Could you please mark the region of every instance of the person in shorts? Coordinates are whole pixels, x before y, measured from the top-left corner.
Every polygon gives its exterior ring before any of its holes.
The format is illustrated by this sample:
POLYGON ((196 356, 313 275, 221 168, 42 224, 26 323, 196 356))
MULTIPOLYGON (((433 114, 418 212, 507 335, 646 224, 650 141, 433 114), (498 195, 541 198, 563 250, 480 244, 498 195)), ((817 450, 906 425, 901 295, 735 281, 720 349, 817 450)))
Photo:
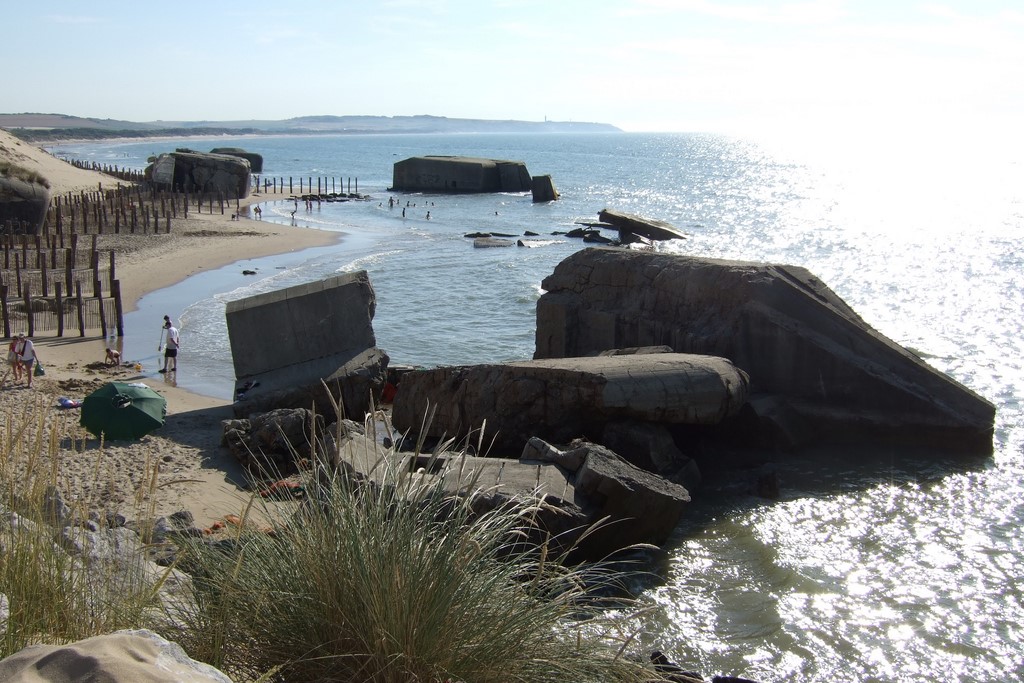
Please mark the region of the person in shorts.
POLYGON ((27 382, 27 386, 31 389, 33 378, 33 364, 40 362, 36 353, 33 342, 23 334, 19 335, 20 347, 19 355, 23 372, 27 382))
POLYGON ((161 373, 176 372, 176 360, 180 343, 179 331, 172 324, 170 320, 165 320, 164 327, 166 338, 164 353, 164 367, 158 371, 161 373))
POLYGON ((14 335, 9 345, 7 360, 14 377, 15 382, 19 382, 22 378, 22 368, 20 356, 24 335, 14 335))

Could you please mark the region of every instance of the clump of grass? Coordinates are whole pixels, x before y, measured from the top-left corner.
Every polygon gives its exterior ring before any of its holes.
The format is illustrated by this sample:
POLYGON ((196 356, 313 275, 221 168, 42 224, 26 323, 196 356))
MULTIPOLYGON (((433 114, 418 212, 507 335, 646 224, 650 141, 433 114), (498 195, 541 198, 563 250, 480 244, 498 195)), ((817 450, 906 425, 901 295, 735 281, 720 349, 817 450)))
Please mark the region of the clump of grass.
MULTIPOLYGON (((196 602, 179 638, 191 655, 209 662, 241 680, 370 681, 380 683, 416 681, 651 681, 653 672, 620 655, 628 642, 619 624, 604 616, 603 603, 589 594, 588 587, 600 570, 568 567, 549 555, 547 544, 531 542, 536 502, 513 503, 481 514, 474 512, 473 496, 452 497, 439 477, 433 484, 392 463, 395 453, 387 452, 373 483, 356 486, 347 478, 321 469, 307 484, 308 502, 297 515, 260 510, 272 519, 271 528, 260 531, 242 523, 232 540, 215 545, 198 541, 189 547, 185 569, 195 577, 196 602)), ((476 483, 469 480, 463 490, 472 491, 476 483)))
MULTIPOLYGON (((197 540, 182 547, 180 566, 193 574, 193 587, 157 611, 160 577, 143 571, 141 555, 121 563, 66 549, 76 533, 54 529, 51 491, 60 485, 59 454, 68 437, 44 419, 45 407, 32 404, 20 415, 5 415, 0 422, 0 603, 7 603, 6 621, 0 614, 0 658, 37 642, 68 642, 125 628, 148 627, 185 646, 189 653, 232 674, 236 680, 421 682, 653 681, 658 677, 643 665, 621 656, 630 643, 628 615, 616 619, 591 588, 609 583, 601 567, 570 567, 538 537, 533 519, 541 504, 532 499, 497 507, 476 505, 476 482, 470 475, 457 481, 464 496, 453 496, 443 480, 410 472, 394 452, 367 438, 368 456, 381 457, 379 470, 360 484, 317 463, 306 481, 307 500, 299 507, 252 499, 230 537, 215 544, 197 540)), ((72 511, 72 516, 85 520, 85 510, 72 511)))
POLYGON ((37 172, 12 163, 0 160, 0 176, 18 179, 28 183, 40 185, 48 189, 50 188, 50 181, 37 172))
MULTIPOLYGON (((36 643, 69 642, 122 629, 152 625, 157 613, 154 608, 158 578, 144 571, 144 558, 98 552, 80 526, 61 530, 54 507, 54 493, 61 485, 59 462, 61 436, 56 425, 45 422, 46 407, 37 404, 26 406, 20 414, 5 414, 0 425, 0 596, 0 658, 36 643)), ((72 519, 87 520, 87 511, 72 508, 68 511, 72 519)))

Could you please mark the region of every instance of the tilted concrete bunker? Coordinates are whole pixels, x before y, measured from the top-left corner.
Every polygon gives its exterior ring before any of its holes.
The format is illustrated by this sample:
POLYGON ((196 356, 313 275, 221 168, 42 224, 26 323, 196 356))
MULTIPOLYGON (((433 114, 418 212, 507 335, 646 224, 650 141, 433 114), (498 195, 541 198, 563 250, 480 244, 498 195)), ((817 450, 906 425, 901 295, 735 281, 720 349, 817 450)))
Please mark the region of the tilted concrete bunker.
POLYGON ((365 271, 358 271, 230 302, 226 306, 226 319, 236 378, 235 414, 244 417, 250 413, 286 407, 308 407, 314 402, 321 414, 333 414, 332 402, 326 391, 351 415, 361 416, 368 410, 370 393, 378 394, 384 382, 388 359, 376 346, 372 323, 376 305, 375 294, 365 271))
POLYGON ((221 194, 228 198, 243 198, 248 196, 250 180, 250 165, 248 160, 237 156, 197 152, 183 149, 173 152, 159 155, 145 170, 146 177, 159 188, 191 193, 212 194, 221 194))

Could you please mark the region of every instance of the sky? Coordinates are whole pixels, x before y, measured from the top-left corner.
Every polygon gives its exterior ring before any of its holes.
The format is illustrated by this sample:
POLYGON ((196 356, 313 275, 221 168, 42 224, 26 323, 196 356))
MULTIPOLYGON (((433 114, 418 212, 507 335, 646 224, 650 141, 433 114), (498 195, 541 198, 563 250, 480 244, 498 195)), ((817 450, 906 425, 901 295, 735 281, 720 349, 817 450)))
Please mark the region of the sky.
POLYGON ((4 38, 0 43, 0 113, 40 112, 139 121, 284 119, 307 115, 429 115, 464 118, 603 122, 631 131, 736 133, 763 130, 897 129, 915 131, 1016 129, 1024 118, 1024 3, 1020 0, 808 0, 801 2, 742 0, 453 0, 273 1, 143 2, 47 0, 3 3, 4 38))

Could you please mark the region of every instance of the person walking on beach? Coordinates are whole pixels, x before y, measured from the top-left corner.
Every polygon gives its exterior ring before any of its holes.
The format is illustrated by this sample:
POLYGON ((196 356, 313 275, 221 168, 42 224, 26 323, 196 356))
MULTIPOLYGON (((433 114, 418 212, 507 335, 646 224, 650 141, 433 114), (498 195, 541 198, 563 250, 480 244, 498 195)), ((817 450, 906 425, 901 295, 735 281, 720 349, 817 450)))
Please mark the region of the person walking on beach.
POLYGON ((27 386, 31 389, 33 378, 33 364, 39 362, 39 358, 35 351, 33 342, 22 333, 19 337, 21 341, 20 359, 23 372, 27 382, 27 386))
POLYGON ((166 319, 164 326, 166 337, 164 356, 164 367, 158 371, 159 373, 176 372, 176 360, 178 351, 180 344, 179 332, 171 323, 170 319, 166 319))
POLYGON ((23 335, 14 335, 9 345, 7 361, 10 367, 10 371, 13 373, 15 382, 19 382, 22 378, 22 369, 20 357, 23 335))
POLYGON ((9 345, 7 361, 10 367, 10 371, 13 373, 15 382, 19 382, 22 378, 22 369, 20 357, 23 335, 14 335, 9 345))

